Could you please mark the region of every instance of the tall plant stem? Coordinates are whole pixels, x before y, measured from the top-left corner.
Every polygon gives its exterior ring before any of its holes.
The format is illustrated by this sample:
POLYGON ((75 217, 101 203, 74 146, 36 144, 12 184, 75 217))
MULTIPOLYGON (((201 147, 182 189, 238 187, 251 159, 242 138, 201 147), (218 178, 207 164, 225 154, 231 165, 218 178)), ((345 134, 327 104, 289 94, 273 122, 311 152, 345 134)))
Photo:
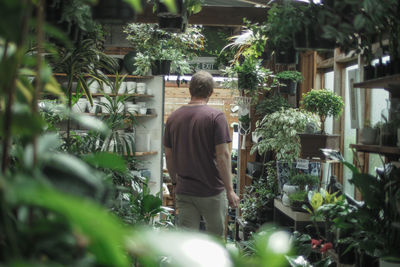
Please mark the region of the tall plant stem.
MULTIPOLYGON (((2 166, 1 171, 3 175, 0 175, 0 220, 4 228, 4 236, 6 243, 9 243, 11 254, 1 255, 5 258, 20 258, 20 255, 18 247, 17 240, 13 227, 13 223, 10 217, 10 211, 6 201, 5 202, 4 187, 5 189, 4 180, 4 174, 6 174, 8 168, 11 137, 12 113, 12 108, 14 97, 14 93, 18 71, 22 59, 21 52, 23 49, 28 31, 28 24, 31 14, 31 1, 23 0, 23 4, 27 7, 24 9, 24 13, 22 17, 22 28, 20 33, 20 37, 16 44, 16 50, 15 55, 16 63, 10 66, 11 68, 9 72, 9 80, 6 84, 5 88, 6 98, 4 123, 3 127, 4 131, 3 145, 2 166)), ((10 41, 6 40, 2 61, 6 59, 9 42, 10 41)))
MULTIPOLYGON (((44 12, 45 0, 39 0, 37 11, 37 31, 36 35, 37 41, 37 75, 35 85, 35 90, 33 95, 32 106, 32 111, 34 115, 38 114, 38 100, 42 86, 41 75, 42 56, 43 50, 44 34, 43 30, 44 12)), ((33 161, 35 165, 37 161, 37 134, 33 138, 33 161)))
MULTIPOLYGON (((4 130, 3 146, 2 163, 2 173, 5 174, 8 167, 11 138, 12 111, 12 107, 14 98, 14 93, 16 84, 16 80, 18 72, 19 67, 21 63, 22 57, 19 53, 22 50, 25 43, 25 39, 28 33, 28 23, 30 19, 30 1, 25 0, 26 6, 29 8, 26 8, 25 14, 23 17, 21 34, 19 39, 17 43, 16 56, 16 63, 10 71, 10 78, 9 83, 5 86, 6 98, 5 115, 3 128, 4 130)), ((5 43, 8 45, 8 42, 5 43)))

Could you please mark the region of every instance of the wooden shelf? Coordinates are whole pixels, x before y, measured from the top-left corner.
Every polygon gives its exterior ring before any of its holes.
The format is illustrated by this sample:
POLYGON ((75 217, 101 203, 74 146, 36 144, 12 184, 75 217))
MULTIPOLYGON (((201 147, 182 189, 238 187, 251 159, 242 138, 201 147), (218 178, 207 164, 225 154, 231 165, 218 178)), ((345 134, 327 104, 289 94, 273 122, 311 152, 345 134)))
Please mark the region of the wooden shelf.
MULTIPOLYGON (((147 117, 152 118, 157 117, 157 114, 135 114, 132 116, 137 117, 147 117)), ((108 113, 81 113, 84 114, 91 116, 102 116, 100 115, 106 116, 110 116, 110 114, 108 113)), ((126 117, 130 117, 130 115, 126 114, 126 117)))
POLYGON ((283 205, 282 201, 278 199, 274 199, 274 205, 275 209, 279 210, 287 216, 293 220, 297 222, 310 222, 311 220, 311 216, 309 213, 294 211, 291 208, 284 205, 283 205))
MULTIPOLYGON (((140 94, 105 94, 111 97, 120 96, 132 97, 139 98, 150 98, 154 97, 154 95, 140 94)), ((102 96, 100 97, 104 96, 105 93, 95 93, 90 95, 92 95, 92 97, 102 96)), ((76 95, 76 93, 71 93, 74 95, 76 95)), ((82 98, 85 97, 83 94, 82 98)))
POLYGON ((388 89, 394 87, 400 88, 400 74, 394 74, 396 75, 387 76, 379 78, 373 79, 358 83, 354 83, 354 87, 357 88, 379 88, 388 89))
MULTIPOLYGON (((138 157, 153 155, 157 155, 159 153, 156 151, 151 151, 147 152, 135 152, 135 153, 134 157, 135 156, 138 157)), ((133 155, 132 154, 128 155, 129 154, 124 154, 124 156, 133 156, 133 155)))
POLYGON ((351 144, 350 143, 350 148, 353 148, 360 152, 374 153, 378 154, 389 155, 396 155, 400 156, 400 147, 383 146, 375 145, 352 144, 351 144))
MULTIPOLYGON (((133 79, 150 79, 154 77, 152 76, 146 76, 128 75, 124 75, 120 74, 119 77, 121 77, 121 78, 125 76, 125 80, 126 78, 133 79)), ((67 77, 67 74, 65 73, 54 73, 52 74, 56 77, 67 77)), ((104 75, 110 78, 116 78, 116 75, 110 74, 106 74, 104 75)), ((84 75, 85 78, 90 78, 91 76, 87 74, 88 75, 84 75)))

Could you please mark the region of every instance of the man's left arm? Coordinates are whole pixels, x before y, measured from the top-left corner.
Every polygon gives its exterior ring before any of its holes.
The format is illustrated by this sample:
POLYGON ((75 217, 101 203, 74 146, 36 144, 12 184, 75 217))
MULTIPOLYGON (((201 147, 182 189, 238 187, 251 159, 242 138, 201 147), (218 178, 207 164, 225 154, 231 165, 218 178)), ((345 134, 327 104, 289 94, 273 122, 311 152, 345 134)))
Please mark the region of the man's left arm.
POLYGON ((177 181, 176 177, 177 173, 176 174, 175 166, 173 160, 172 153, 172 149, 168 147, 164 146, 164 150, 166 159, 166 161, 168 172, 172 181, 172 184, 175 185, 176 185, 176 181, 177 181))

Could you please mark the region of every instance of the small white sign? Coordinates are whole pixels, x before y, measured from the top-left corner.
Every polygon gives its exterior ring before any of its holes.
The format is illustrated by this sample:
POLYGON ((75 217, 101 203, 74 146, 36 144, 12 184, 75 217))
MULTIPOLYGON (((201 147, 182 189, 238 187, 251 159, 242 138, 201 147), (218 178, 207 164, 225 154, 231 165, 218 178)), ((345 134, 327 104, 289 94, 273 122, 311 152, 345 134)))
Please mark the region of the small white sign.
POLYGON ((296 166, 297 169, 301 169, 308 170, 309 166, 309 160, 303 159, 297 159, 296 166))

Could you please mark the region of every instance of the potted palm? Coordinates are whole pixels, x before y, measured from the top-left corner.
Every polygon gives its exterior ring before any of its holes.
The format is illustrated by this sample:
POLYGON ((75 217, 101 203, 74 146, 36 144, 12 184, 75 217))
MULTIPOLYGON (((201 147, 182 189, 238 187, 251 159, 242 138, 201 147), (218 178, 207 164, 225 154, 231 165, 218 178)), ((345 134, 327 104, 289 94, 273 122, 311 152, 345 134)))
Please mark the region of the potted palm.
POLYGON ((283 93, 287 93, 291 95, 295 95, 296 93, 297 87, 297 83, 302 81, 305 79, 304 78, 300 72, 287 70, 288 71, 283 71, 278 73, 276 76, 278 79, 280 83, 280 92, 283 93))
POLYGON ((325 126, 324 128, 325 121, 328 116, 338 117, 342 112, 344 103, 341 97, 332 92, 325 89, 316 90, 314 89, 305 94, 304 93, 302 102, 304 109, 319 116, 321 127, 321 132, 317 134, 309 133, 300 133, 299 135, 301 140, 302 156, 305 157, 316 157, 325 158, 320 149, 323 148, 339 149, 339 139, 340 135, 334 134, 329 135, 325 133, 325 126))

